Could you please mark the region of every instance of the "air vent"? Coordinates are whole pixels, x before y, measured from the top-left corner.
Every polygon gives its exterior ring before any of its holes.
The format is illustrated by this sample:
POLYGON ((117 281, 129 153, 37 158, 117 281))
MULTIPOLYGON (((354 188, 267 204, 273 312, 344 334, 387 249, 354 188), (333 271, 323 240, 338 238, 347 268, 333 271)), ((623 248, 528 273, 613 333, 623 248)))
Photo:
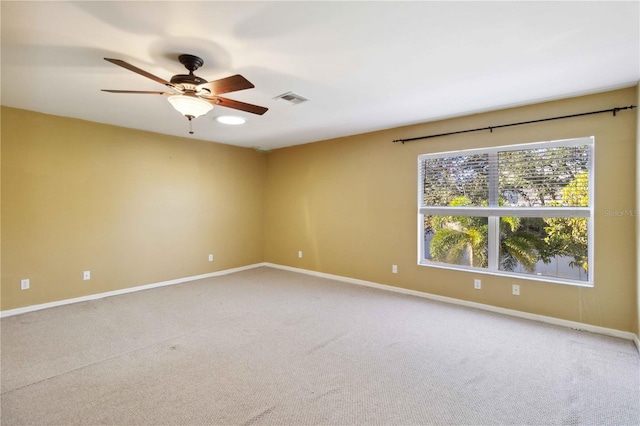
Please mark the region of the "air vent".
POLYGON ((289 92, 282 94, 273 98, 275 100, 287 103, 291 105, 295 105, 308 101, 308 99, 292 92, 289 92))

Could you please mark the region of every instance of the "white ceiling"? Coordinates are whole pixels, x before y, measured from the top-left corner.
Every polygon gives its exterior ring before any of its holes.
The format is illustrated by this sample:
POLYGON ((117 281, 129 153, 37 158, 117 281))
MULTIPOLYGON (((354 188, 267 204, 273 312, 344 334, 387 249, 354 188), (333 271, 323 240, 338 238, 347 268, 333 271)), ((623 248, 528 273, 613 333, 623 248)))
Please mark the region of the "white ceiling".
POLYGON ((3 105, 156 132, 266 150, 393 127, 635 85, 640 78, 640 2, 597 2, 242 2, 19 2, 1 1, 1 101, 3 105), (270 108, 263 117, 219 107, 194 121, 194 136, 188 136, 188 122, 161 96, 104 93, 99 89, 164 90, 163 85, 102 60, 106 57, 121 59, 167 80, 173 75, 187 73, 176 57, 183 53, 199 55, 206 64, 195 74, 210 81, 240 73, 257 87, 224 96, 270 108), (290 90, 311 100, 295 107, 272 99, 290 90), (230 113, 248 118, 244 126, 224 126, 213 118, 230 113))

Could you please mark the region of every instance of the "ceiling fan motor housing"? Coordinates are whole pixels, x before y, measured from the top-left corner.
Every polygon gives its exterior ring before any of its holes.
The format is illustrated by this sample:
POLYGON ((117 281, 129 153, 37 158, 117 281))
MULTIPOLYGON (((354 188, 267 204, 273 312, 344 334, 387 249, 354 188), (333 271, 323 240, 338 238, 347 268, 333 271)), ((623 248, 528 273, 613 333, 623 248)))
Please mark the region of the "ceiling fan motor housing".
POLYGON ((187 84, 196 86, 201 84, 208 83, 205 79, 199 77, 192 74, 187 75, 183 74, 175 75, 170 79, 171 83, 175 85, 183 85, 187 84))
POLYGON ((170 82, 175 85, 182 85, 183 87, 193 89, 193 87, 185 86, 186 85, 196 86, 208 82, 206 80, 195 75, 192 73, 204 64, 204 61, 199 57, 187 54, 183 54, 178 57, 180 63, 184 65, 190 73, 188 74, 181 74, 175 75, 171 78, 170 82))

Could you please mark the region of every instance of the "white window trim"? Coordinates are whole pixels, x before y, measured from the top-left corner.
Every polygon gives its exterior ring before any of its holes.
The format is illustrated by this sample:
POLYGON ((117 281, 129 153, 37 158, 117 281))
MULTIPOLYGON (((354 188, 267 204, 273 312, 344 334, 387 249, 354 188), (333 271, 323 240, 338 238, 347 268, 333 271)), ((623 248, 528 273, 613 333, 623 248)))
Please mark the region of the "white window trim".
MULTIPOLYGON (((419 155, 418 161, 418 265, 423 266, 485 274, 584 287, 594 287, 594 212, 595 200, 594 196, 595 174, 594 136, 560 140, 518 144, 478 149, 460 150, 419 155), (462 155, 469 156, 476 154, 487 154, 491 157, 496 158, 499 151, 510 150, 563 147, 578 145, 587 145, 591 147, 591 166, 589 172, 589 207, 455 207, 445 206, 424 206, 424 195, 423 191, 424 173, 421 162, 426 158, 443 158, 462 155), (588 219, 588 254, 589 272, 587 281, 548 276, 525 274, 499 270, 497 251, 498 244, 490 242, 498 239, 499 227, 498 220, 501 216, 524 217, 580 217, 588 219), (430 261, 425 259, 424 217, 428 215, 448 215, 489 217, 489 256, 490 262, 487 268, 481 268, 430 261)), ((497 188, 490 186, 489 198, 497 198, 497 188)))

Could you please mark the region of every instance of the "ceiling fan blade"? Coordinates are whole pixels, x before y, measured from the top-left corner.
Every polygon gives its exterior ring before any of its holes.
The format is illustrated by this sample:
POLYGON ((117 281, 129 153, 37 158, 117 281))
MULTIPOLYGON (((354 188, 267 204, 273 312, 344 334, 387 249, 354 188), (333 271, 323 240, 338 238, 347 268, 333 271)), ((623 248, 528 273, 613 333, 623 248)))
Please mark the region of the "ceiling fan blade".
POLYGON ((171 95, 175 93, 156 91, 140 91, 120 90, 116 90, 102 89, 102 91, 112 93, 117 93, 138 94, 152 94, 167 95, 171 95))
POLYGON ((173 87, 173 84, 161 78, 147 72, 128 63, 118 59, 104 58, 107 61, 139 74, 166 86, 173 87))
POLYGON ((243 111, 259 115, 263 115, 264 113, 268 111, 268 108, 263 107, 238 101, 226 98, 220 97, 216 97, 211 99, 204 99, 213 104, 243 111))
POLYGON ((235 75, 225 78, 212 81, 198 85, 198 89, 202 88, 207 89, 211 92, 211 95, 216 95, 247 89, 254 88, 254 85, 241 75, 235 75))

